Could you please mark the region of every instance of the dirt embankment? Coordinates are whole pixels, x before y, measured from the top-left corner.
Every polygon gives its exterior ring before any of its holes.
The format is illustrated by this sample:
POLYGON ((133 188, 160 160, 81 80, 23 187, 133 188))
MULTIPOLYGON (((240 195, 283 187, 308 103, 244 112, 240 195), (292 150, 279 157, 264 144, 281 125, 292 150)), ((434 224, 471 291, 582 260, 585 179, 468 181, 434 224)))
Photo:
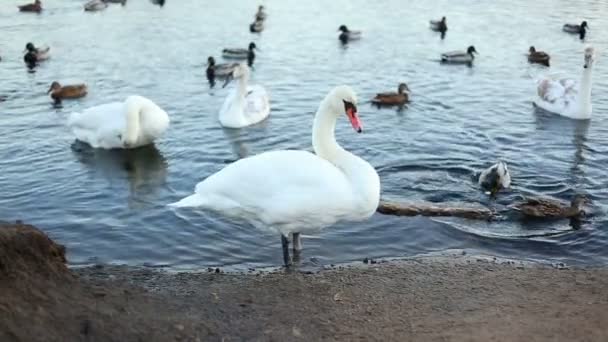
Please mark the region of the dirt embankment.
POLYGON ((33 227, 25 225, 0 225, 0 341, 231 341, 248 340, 271 341, 357 340, 400 341, 409 340, 432 341, 608 341, 608 268, 557 269, 549 267, 479 262, 472 258, 448 259, 422 259, 324 271, 313 274, 279 272, 259 275, 233 275, 209 273, 190 273, 174 274, 134 268, 102 266, 72 271, 65 267, 65 250, 33 227))

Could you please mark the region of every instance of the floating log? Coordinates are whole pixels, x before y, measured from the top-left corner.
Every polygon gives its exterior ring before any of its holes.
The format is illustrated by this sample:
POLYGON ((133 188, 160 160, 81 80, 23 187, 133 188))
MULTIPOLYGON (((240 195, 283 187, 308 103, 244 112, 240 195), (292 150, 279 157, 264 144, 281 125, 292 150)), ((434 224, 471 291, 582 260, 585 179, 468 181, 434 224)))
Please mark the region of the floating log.
POLYGON ((442 207, 429 203, 401 203, 385 201, 381 201, 377 209, 377 212, 388 215, 403 216, 446 216, 459 217, 478 220, 491 220, 497 215, 488 208, 458 207, 442 207))

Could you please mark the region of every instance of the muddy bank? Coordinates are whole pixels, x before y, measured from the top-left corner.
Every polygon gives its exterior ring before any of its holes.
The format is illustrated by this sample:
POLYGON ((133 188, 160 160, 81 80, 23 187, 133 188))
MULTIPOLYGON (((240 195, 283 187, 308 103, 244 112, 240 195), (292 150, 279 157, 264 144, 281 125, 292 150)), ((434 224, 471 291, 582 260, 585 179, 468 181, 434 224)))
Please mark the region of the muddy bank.
POLYGON ((255 340, 266 341, 361 340, 548 341, 608 341, 608 268, 555 269, 551 267, 477 261, 472 258, 422 259, 366 265, 346 269, 328 270, 313 274, 279 272, 259 275, 234 275, 210 273, 185 273, 177 274, 125 267, 101 266, 69 271, 64 266, 64 250, 32 227, 21 225, 0 225, 0 341, 223 341, 255 340))

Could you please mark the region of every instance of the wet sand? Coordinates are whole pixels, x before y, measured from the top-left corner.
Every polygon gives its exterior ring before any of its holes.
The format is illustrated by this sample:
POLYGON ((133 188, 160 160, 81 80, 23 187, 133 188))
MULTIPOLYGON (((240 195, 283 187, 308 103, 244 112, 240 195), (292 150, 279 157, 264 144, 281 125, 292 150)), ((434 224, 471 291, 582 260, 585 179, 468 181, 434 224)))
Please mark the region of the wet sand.
POLYGON ((103 265, 70 271, 65 267, 64 250, 33 227, 22 225, 0 225, 0 341, 314 341, 318 340, 441 341, 608 341, 608 268, 563 268, 479 259, 471 256, 422 258, 371 264, 358 263, 351 267, 340 267, 309 274, 298 272, 283 272, 250 274, 198 273, 171 273, 145 269, 103 265))

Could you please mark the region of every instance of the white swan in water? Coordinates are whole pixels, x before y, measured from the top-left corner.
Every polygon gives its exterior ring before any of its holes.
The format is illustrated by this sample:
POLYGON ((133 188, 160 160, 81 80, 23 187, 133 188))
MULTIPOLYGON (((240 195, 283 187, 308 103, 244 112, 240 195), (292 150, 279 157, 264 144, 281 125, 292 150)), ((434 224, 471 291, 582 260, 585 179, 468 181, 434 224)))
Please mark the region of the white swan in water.
POLYGON ((226 80, 224 87, 233 79, 237 79, 237 85, 225 100, 219 114, 219 120, 222 126, 230 128, 239 128, 258 123, 268 117, 270 110, 270 106, 268 94, 262 85, 248 85, 248 81, 250 73, 248 66, 244 63, 239 63, 233 70, 226 80))
POLYGON ((574 119, 590 119, 592 111, 591 96, 592 73, 595 56, 593 47, 587 47, 584 52, 584 61, 581 80, 579 83, 571 79, 565 79, 555 80, 548 78, 543 79, 538 82, 537 92, 538 96, 534 101, 535 105, 545 110, 556 114, 574 119))
POLYGON ((285 264, 290 265, 287 235, 293 233, 294 252, 301 250, 300 233, 314 232, 342 220, 357 221, 369 218, 378 208, 380 193, 380 182, 378 174, 369 163, 342 148, 335 140, 334 131, 337 118, 342 114, 346 114, 356 132, 361 132, 361 126, 356 108, 357 98, 349 86, 339 86, 330 91, 320 105, 313 122, 312 141, 315 155, 306 151, 286 150, 268 152, 236 161, 196 185, 194 194, 170 205, 174 207, 199 207, 246 219, 255 226, 274 229, 281 234, 285 264))
POLYGON ((164 133, 168 127, 170 121, 167 113, 152 101, 143 96, 130 96, 123 102, 117 102, 100 105, 86 109, 81 113, 72 113, 68 120, 68 125, 78 140, 87 143, 95 148, 134 148, 150 144, 164 133))

